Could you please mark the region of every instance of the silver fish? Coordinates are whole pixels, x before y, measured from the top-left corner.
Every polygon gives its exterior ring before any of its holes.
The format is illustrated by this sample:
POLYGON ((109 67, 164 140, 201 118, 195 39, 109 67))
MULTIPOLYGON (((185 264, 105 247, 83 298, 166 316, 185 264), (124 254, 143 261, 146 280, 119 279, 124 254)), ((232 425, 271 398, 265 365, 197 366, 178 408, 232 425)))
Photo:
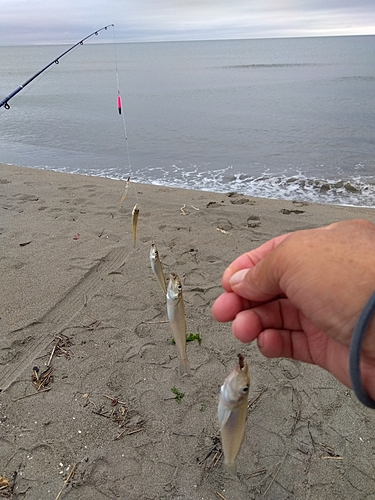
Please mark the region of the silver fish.
POLYGON ((185 316, 181 282, 179 278, 175 273, 171 273, 167 289, 167 312, 173 335, 177 348, 180 361, 179 373, 182 375, 186 374, 191 376, 191 372, 186 352, 186 321, 185 316))
POLYGON ((164 294, 168 293, 167 292, 167 289, 165 277, 157 248, 155 244, 151 244, 150 255, 150 261, 152 270, 155 275, 160 286, 164 294))
POLYGON ((234 369, 226 379, 221 387, 218 409, 218 417, 221 434, 224 457, 224 465, 227 471, 236 476, 236 460, 244 439, 247 414, 248 397, 250 380, 248 366, 242 354, 238 354, 238 363, 234 369))
POLYGON ((126 198, 129 191, 130 183, 130 177, 128 177, 127 182, 126 180, 124 191, 119 203, 120 206, 124 201, 126 198))
POLYGON ((132 214, 132 223, 133 233, 134 247, 136 243, 136 238, 137 226, 139 211, 139 206, 140 205, 136 204, 133 209, 132 214))

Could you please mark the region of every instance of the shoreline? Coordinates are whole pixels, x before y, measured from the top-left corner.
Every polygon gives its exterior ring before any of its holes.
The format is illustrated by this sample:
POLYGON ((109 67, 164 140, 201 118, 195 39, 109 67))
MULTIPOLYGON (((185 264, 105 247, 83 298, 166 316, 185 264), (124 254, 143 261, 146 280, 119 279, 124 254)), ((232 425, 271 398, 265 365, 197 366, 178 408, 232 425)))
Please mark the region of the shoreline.
MULTIPOLYGON (((347 207, 357 209, 374 209, 375 205, 363 205, 338 202, 334 200, 327 199, 325 202, 320 199, 315 200, 308 197, 310 193, 309 188, 305 191, 303 197, 300 191, 294 191, 295 196, 285 191, 288 196, 277 198, 270 196, 244 193, 239 190, 232 189, 224 190, 206 190, 195 186, 189 187, 159 183, 157 179, 156 182, 148 181, 134 181, 134 184, 145 185, 150 185, 155 187, 193 191, 223 195, 230 193, 234 193, 256 199, 263 199, 273 201, 297 202, 318 205, 342 207, 347 207)), ((121 179, 112 174, 107 174, 105 168, 99 175, 93 171, 81 172, 72 172, 61 170, 58 168, 23 166, 5 163, 0 163, 0 167, 6 167, 28 169, 72 175, 77 175, 85 177, 105 179, 113 181, 125 182, 128 174, 121 179)), ((350 192, 354 194, 362 189, 357 187, 349 181, 343 181, 343 179, 335 181, 324 181, 320 186, 315 184, 314 188, 319 189, 321 193, 327 192, 331 189, 341 189, 345 188, 347 197, 350 192)), ((285 178, 286 184, 298 181, 309 184, 315 182, 313 179, 300 179, 294 175, 285 178)), ((233 181, 228 181, 229 185, 233 181)))
POLYGON ((226 498, 257 498, 257 491, 278 498, 304 498, 308 489, 312 498, 359 499, 374 492, 375 482, 372 478, 374 413, 360 405, 349 390, 319 368, 288 360, 263 358, 255 345, 242 345, 232 336, 230 325, 216 323, 211 314, 211 304, 221 292, 220 278, 224 269, 236 256, 280 234, 354 218, 365 218, 375 223, 375 209, 313 204, 133 183, 125 202, 118 206, 126 182, 105 178, 0 164, 2 258, 1 263, 2 291, 0 298, 1 319, 0 388, 1 430, 0 455, 1 473, 10 480, 16 470, 15 492, 26 491, 24 499, 55 498, 75 463, 75 474, 64 490, 64 497, 86 500, 107 498, 214 499, 218 492, 226 498), (245 440, 238 458, 239 482, 227 477, 219 457, 217 406, 220 385, 233 368, 239 351, 243 353, 250 367, 250 407, 245 440), (178 377, 178 360, 166 314, 165 299, 149 266, 150 243, 156 242, 166 275, 175 271, 182 280, 188 333, 199 334, 203 343, 188 342, 188 354, 193 377, 178 377), (33 367, 43 374, 49 360, 54 373, 42 392, 36 392, 33 367), (136 246, 133 242, 131 213, 136 202, 140 207, 136 246), (172 387, 185 394, 179 405, 173 397, 172 387))

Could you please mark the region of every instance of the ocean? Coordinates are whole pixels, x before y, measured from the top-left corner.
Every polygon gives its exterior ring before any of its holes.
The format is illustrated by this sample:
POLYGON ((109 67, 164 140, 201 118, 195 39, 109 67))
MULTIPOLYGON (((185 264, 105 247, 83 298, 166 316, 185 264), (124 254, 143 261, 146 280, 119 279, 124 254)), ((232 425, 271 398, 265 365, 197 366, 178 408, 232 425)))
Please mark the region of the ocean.
MULTIPOLYGON (((375 36, 333 37, 142 43, 112 43, 110 33, 98 36, 107 43, 86 43, 73 50, 10 101, 11 109, 0 108, 0 162, 60 171, 121 179, 130 178, 138 182, 220 192, 236 191, 247 195, 290 200, 371 207, 375 205, 375 36), (118 87, 122 96, 123 114, 119 114, 117 108, 118 87)), ((0 47, 0 100, 4 98, 67 48, 67 46, 38 46, 0 47)))

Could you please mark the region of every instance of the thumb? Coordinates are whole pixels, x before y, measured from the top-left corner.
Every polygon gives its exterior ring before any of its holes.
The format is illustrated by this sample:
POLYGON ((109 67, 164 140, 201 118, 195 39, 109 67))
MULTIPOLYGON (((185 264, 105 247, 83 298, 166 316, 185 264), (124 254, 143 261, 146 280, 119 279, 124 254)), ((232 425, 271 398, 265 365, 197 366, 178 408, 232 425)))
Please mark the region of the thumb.
POLYGON ((229 280, 230 286, 233 292, 242 297, 251 301, 262 302, 268 301, 283 293, 280 283, 280 277, 274 256, 275 252, 271 252, 269 255, 259 262, 253 267, 249 269, 243 269, 233 274, 229 280))

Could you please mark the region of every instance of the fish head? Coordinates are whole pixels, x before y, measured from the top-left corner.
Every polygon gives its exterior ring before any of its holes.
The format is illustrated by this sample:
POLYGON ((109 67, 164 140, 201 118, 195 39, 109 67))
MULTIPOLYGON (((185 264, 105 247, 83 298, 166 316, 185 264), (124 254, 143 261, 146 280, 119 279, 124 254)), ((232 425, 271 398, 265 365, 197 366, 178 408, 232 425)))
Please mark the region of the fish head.
POLYGON ((150 254, 150 258, 152 261, 156 261, 158 257, 158 251, 155 244, 151 244, 150 254))
POLYGON ((250 379, 248 366, 243 355, 239 353, 238 358, 238 362, 235 368, 225 380, 223 385, 221 388, 221 394, 228 406, 235 407, 244 400, 248 398, 250 379))
POLYGON ((171 273, 169 279, 169 281, 167 289, 167 298, 173 301, 173 300, 177 301, 178 300, 182 297, 182 287, 181 282, 179 278, 175 273, 171 273))
POLYGON ((133 209, 132 213, 133 217, 134 215, 138 215, 139 213, 139 206, 140 205, 136 204, 133 209))

